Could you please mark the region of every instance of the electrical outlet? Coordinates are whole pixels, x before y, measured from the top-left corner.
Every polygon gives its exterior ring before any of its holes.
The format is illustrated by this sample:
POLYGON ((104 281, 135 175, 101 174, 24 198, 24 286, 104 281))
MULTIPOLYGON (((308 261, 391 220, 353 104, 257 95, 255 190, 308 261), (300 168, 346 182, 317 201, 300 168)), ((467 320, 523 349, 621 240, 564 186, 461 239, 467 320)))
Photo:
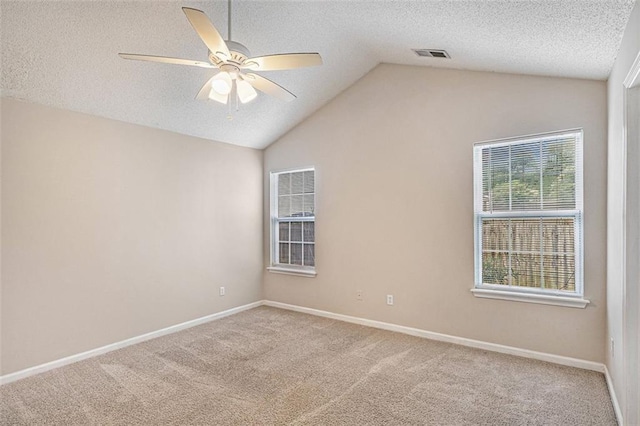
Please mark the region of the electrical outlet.
POLYGON ((394 299, 393 295, 387 295, 386 297, 387 305, 393 305, 394 303, 394 299))
POLYGON ((219 295, 221 296, 225 296, 225 287, 220 287, 219 290, 219 295))
POLYGON ((614 358, 615 354, 614 348, 615 350, 614 340, 612 337, 610 340, 610 347, 611 357, 614 358))
POLYGON ((357 290, 356 293, 356 300, 361 301, 363 300, 363 291, 361 290, 357 290))

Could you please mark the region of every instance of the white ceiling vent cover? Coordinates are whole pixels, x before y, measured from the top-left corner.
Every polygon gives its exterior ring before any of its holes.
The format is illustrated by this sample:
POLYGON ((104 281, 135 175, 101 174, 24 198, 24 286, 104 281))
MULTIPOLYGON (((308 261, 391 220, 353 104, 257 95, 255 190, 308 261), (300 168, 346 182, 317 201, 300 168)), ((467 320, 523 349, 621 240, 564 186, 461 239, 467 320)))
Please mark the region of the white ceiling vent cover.
POLYGON ((436 49, 412 49, 414 53, 416 53, 417 56, 424 57, 439 58, 450 59, 450 55, 444 50, 436 49))

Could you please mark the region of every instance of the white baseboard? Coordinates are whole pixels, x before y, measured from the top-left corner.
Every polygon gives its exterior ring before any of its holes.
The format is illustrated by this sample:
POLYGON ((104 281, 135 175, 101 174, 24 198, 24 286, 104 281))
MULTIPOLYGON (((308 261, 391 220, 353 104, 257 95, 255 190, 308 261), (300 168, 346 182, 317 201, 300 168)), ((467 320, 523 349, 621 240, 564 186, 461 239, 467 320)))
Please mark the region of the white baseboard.
POLYGON ((605 364, 604 368, 604 372, 607 385, 612 402, 617 421, 620 426, 624 425, 622 411, 617 398, 613 384, 613 381, 609 373, 608 369, 605 364))
POLYGON ((264 305, 333 319, 410 335, 470 347, 544 361, 604 373, 605 369, 604 364, 580 359, 540 352, 492 343, 444 334, 388 323, 339 314, 300 306, 265 300, 264 305))
POLYGON ((294 305, 271 301, 259 301, 241 306, 165 328, 94 349, 36 366, 5 375, 0 377, 0 385, 9 383, 50 370, 152 339, 183 330, 263 305, 314 315, 357 324, 449 343, 533 359, 600 372, 605 374, 614 407, 619 423, 623 425, 621 411, 611 381, 609 374, 604 364, 573 358, 502 345, 444 334, 388 323, 345 315, 294 305))
POLYGON ((233 308, 206 316, 161 329, 104 346, 39 365, 5 375, 0 376, 0 385, 10 383, 31 376, 73 363, 110 352, 119 349, 189 328, 254 308, 262 305, 264 301, 259 301, 233 308))

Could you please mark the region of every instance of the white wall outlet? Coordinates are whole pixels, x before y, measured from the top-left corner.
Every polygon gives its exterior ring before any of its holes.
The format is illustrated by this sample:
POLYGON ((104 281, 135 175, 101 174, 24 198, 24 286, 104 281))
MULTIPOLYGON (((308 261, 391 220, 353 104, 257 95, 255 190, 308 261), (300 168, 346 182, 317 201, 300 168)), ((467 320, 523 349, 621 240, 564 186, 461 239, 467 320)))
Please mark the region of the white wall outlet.
POLYGON ((610 340, 610 349, 611 357, 614 358, 615 354, 614 348, 615 349, 614 339, 612 337, 610 340))
POLYGON ((361 301, 363 300, 363 291, 361 290, 357 290, 356 293, 356 300, 361 301))
POLYGON ((221 296, 225 296, 226 290, 225 292, 225 287, 220 287, 219 290, 219 295, 221 296))
POLYGON ((387 305, 393 305, 394 303, 394 299, 393 295, 387 295, 386 298, 387 305))

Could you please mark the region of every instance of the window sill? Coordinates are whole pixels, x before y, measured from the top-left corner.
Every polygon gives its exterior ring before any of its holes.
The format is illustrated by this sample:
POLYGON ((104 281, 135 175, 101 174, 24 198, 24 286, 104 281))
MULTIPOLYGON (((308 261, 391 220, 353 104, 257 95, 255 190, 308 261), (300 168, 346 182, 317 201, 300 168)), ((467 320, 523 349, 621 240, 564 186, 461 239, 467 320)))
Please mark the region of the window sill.
POLYGON ((270 266, 272 267, 267 267, 268 272, 283 274, 300 276, 309 277, 315 277, 317 274, 315 270, 307 269, 285 268, 286 267, 270 266))
POLYGON ((475 297, 494 299, 507 300, 520 302, 544 304, 549 305, 579 308, 585 308, 590 301, 582 298, 566 297, 552 295, 525 293, 505 291, 475 288, 470 290, 475 297))

